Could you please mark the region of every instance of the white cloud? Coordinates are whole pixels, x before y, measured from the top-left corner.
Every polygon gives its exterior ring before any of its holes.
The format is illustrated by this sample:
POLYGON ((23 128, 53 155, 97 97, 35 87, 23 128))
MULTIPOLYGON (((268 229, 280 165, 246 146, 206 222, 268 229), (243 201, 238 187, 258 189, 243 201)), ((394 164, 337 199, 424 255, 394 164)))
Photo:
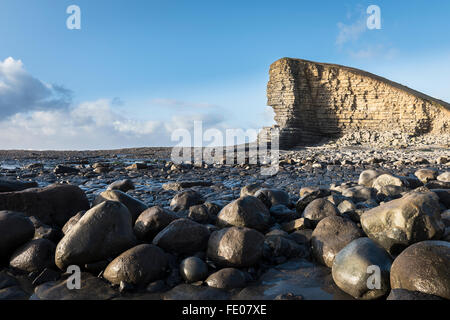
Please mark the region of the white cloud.
POLYGON ((342 46, 346 43, 351 41, 354 42, 358 40, 361 36, 367 29, 366 25, 366 21, 364 17, 360 17, 358 20, 353 23, 349 24, 345 24, 341 22, 337 24, 339 31, 338 35, 336 39, 336 43, 338 46, 342 46))
POLYGON ((41 110, 63 108, 69 105, 71 98, 71 91, 61 86, 47 84, 31 76, 25 69, 21 60, 16 60, 10 57, 0 62, 0 116, 3 117, 12 115, 16 113, 34 110, 41 110))

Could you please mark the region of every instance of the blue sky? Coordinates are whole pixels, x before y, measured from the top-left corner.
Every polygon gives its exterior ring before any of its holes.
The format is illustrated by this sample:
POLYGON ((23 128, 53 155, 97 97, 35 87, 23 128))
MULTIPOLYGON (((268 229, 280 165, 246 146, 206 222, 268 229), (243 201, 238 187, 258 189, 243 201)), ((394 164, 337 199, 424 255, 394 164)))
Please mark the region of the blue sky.
POLYGON ((0 149, 91 149, 171 145, 170 132, 179 127, 190 128, 193 120, 203 120, 206 127, 256 129, 273 123, 272 114, 266 104, 266 87, 269 65, 281 57, 293 57, 352 66, 378 74, 443 100, 450 101, 450 2, 444 1, 385 1, 236 1, 69 0, 0 0, 0 149), (370 30, 365 27, 367 17, 366 8, 373 3, 381 8, 382 30, 370 30), (74 4, 81 8, 81 30, 67 30, 66 25, 66 7, 74 4))

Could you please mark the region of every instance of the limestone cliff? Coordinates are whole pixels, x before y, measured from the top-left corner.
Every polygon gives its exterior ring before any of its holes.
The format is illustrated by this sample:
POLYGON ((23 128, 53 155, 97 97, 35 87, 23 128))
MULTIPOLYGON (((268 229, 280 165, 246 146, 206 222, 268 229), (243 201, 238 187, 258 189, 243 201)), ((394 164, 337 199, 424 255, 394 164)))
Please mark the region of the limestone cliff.
MULTIPOLYGON (((427 133, 438 134, 450 134, 450 108, 449 104, 373 74, 349 67, 289 58, 283 58, 270 65, 270 78, 267 88, 268 105, 273 107, 275 114, 275 120, 280 129, 280 147, 288 147, 300 144, 308 144, 317 142, 326 137, 336 137, 352 131, 398 131, 415 136, 427 133)), ((271 128, 265 128, 261 137, 265 137, 270 134, 271 128)))

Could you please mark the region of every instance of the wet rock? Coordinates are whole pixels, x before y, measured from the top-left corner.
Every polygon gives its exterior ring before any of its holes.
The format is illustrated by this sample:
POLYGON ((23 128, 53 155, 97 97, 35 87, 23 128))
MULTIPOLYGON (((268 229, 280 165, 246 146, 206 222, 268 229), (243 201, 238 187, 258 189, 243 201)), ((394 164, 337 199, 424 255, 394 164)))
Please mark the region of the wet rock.
POLYGON ((123 180, 119 180, 112 183, 107 187, 107 190, 118 190, 126 193, 126 192, 130 190, 134 190, 135 188, 133 181, 129 179, 125 179, 123 180))
POLYGON ((292 258, 306 258, 310 256, 309 248, 303 245, 299 245, 298 243, 291 239, 287 236, 279 235, 266 235, 264 244, 265 250, 263 254, 265 259, 274 262, 277 264, 279 257, 292 258))
POLYGON ((154 206, 142 212, 136 221, 134 227, 134 232, 138 239, 144 241, 152 241, 157 234, 170 224, 170 223, 178 218, 174 213, 166 209, 162 208, 158 206, 154 206))
POLYGON ((205 281, 209 287, 212 287, 220 289, 224 289, 228 290, 232 289, 245 287, 247 282, 247 278, 245 274, 241 270, 234 268, 224 268, 210 275, 205 281))
POLYGON ((325 218, 318 223, 312 234, 311 242, 313 254, 317 260, 319 262, 331 268, 337 254, 352 241, 363 236, 362 231, 351 221, 338 216, 331 216, 325 218))
POLYGON ((321 189, 316 189, 305 193, 301 197, 296 203, 296 211, 300 214, 302 214, 306 207, 312 202, 317 199, 322 198, 329 195, 329 191, 321 189))
POLYGON ((297 243, 301 245, 303 245, 307 247, 310 247, 311 240, 312 236, 313 230, 309 229, 305 229, 301 230, 297 230, 289 234, 289 238, 293 240, 297 243))
POLYGON ((339 215, 337 208, 332 203, 327 200, 321 198, 313 201, 307 206, 303 212, 303 217, 308 219, 315 225, 321 220, 326 217, 339 215))
POLYGON ((167 257, 163 250, 151 244, 141 244, 126 251, 113 260, 107 267, 103 273, 103 277, 114 285, 118 285, 122 282, 134 285, 146 285, 150 282, 161 279, 164 275, 168 262, 167 257))
POLYGON ((36 300, 108 300, 118 295, 118 292, 112 289, 108 283, 88 273, 82 272, 80 282, 81 288, 76 290, 68 288, 68 283, 69 281, 69 286, 73 284, 70 278, 64 280, 47 282, 36 287, 33 295, 31 299, 36 300))
POLYGON ((335 282, 338 287, 355 298, 367 300, 381 297, 387 294, 390 288, 389 281, 389 273, 391 268, 392 260, 390 256, 384 249, 368 238, 360 238, 353 241, 344 248, 336 255, 332 268, 332 275, 335 282), (377 274, 373 266, 377 266, 380 272, 379 283, 376 283, 377 274))
POLYGON ((430 191, 434 192, 439 197, 439 201, 447 208, 450 208, 450 189, 431 189, 430 191))
POLYGON ((188 219, 182 218, 172 222, 165 228, 157 234, 153 240, 153 243, 168 252, 182 254, 191 254, 205 249, 210 235, 209 229, 203 225, 188 219))
POLYGON ((283 205, 288 206, 290 201, 288 193, 282 190, 274 189, 260 189, 255 193, 254 197, 255 197, 262 201, 269 209, 273 206, 278 205, 283 205))
POLYGON ((230 297, 229 293, 219 289, 210 287, 196 286, 188 284, 181 284, 163 294, 163 300, 224 300, 228 300, 230 297))
POLYGON ((99 261, 109 258, 114 257, 133 246, 136 242, 133 232, 131 216, 127 208, 119 202, 113 201, 105 201, 86 212, 76 225, 72 227, 69 231, 58 244, 56 249, 55 260, 57 266, 63 270, 70 265, 82 265, 99 261))
POLYGON ((271 207, 269 211, 270 211, 271 216, 275 218, 277 221, 281 222, 285 222, 294 220, 299 216, 295 210, 290 209, 284 205, 278 204, 280 205, 275 205, 271 207))
POLYGON ((2 289, 14 286, 18 286, 19 284, 19 283, 16 278, 6 272, 7 271, 2 270, 4 271, 0 271, 0 289, 2 289))
POLYGON ((326 189, 324 189, 317 187, 302 187, 299 192, 299 194, 300 198, 301 198, 308 194, 313 194, 318 198, 326 197, 330 195, 330 191, 326 189))
POLYGON ((75 226, 78 222, 83 216, 86 212, 85 210, 79 212, 68 220, 65 224, 62 229, 63 234, 67 234, 73 226, 75 226))
POLYGON ((71 167, 61 165, 57 165, 54 170, 54 173, 57 174, 77 174, 81 171, 79 169, 71 167))
POLYGON ((210 216, 208 208, 203 204, 199 205, 197 205, 189 207, 189 212, 188 217, 193 220, 199 223, 203 223, 214 222, 215 220, 215 216, 210 216))
POLYGON ((388 300, 405 300, 409 301, 418 300, 444 300, 443 298, 433 295, 431 295, 423 293, 416 291, 411 291, 403 289, 392 289, 387 299, 388 300))
POLYGON ((193 190, 186 190, 175 195, 173 199, 171 200, 170 205, 171 210, 175 211, 176 212, 184 210, 187 210, 192 206, 205 203, 203 198, 200 194, 193 190))
POLYGON ((39 187, 37 183, 33 181, 33 182, 24 181, 10 180, 0 179, 0 192, 12 192, 25 190, 30 188, 34 188, 39 187))
POLYGON ((437 177, 436 179, 441 182, 448 183, 450 183, 450 171, 447 171, 443 173, 438 176, 437 177))
POLYGON ((402 187, 406 187, 405 180, 393 175, 389 174, 382 174, 373 181, 373 188, 377 189, 379 191, 383 186, 392 185, 402 187))
POLYGON ((93 207, 107 200, 116 201, 120 202, 126 206, 131 214, 133 223, 134 223, 141 213, 148 208, 142 201, 138 200, 123 192, 118 190, 110 190, 102 192, 93 202, 93 207))
POLYGON ((306 218, 299 218, 285 223, 281 225, 281 229, 286 232, 289 233, 299 230, 307 229, 313 226, 310 220, 306 218))
POLYGON ((49 240, 45 239, 37 239, 26 243, 16 250, 12 255, 10 259, 10 266, 21 271, 28 272, 40 272, 46 268, 54 266, 54 260, 56 245, 49 240))
POLYGON ((344 190, 343 189, 342 195, 346 197, 350 198, 357 202, 364 201, 369 201, 375 198, 375 190, 372 188, 370 188, 362 186, 354 186, 356 187, 351 187, 344 190))
POLYGON ((207 253, 209 258, 221 266, 240 267, 247 267, 252 266, 258 263, 262 256, 263 251, 264 237, 260 232, 252 229, 240 227, 232 227, 219 230, 212 233, 209 239, 207 253))
POLYGON ((33 280, 32 285, 34 286, 38 286, 44 283, 52 281, 56 281, 60 279, 61 275, 60 272, 54 270, 49 268, 46 268, 33 280))
POLYGON ((358 184, 366 187, 371 188, 375 179, 383 173, 380 172, 375 170, 369 169, 370 170, 365 170, 361 173, 359 177, 358 184))
POLYGON ((162 187, 165 191, 166 190, 180 191, 187 188, 191 188, 197 186, 205 187, 213 185, 212 184, 212 183, 208 181, 181 181, 179 182, 172 182, 163 184, 162 187))
POLYGON ((215 222, 215 220, 220 211, 224 206, 219 203, 213 202, 205 202, 204 204, 208 210, 210 217, 212 217, 215 222))
POLYGON ((126 167, 125 169, 131 171, 135 171, 148 169, 149 167, 144 163, 135 163, 131 165, 126 167))
POLYGON ((349 200, 343 200, 337 207, 340 213, 343 214, 352 211, 356 210, 356 206, 353 201, 349 200))
POLYGON ((33 224, 29 218, 21 213, 9 211, 0 211, 0 261, 10 258, 8 257, 20 246, 33 238, 34 234, 34 228, 33 224))
POLYGON ((76 186, 64 184, 57 184, 42 188, 29 189, 22 191, 16 192, 0 193, 0 210, 8 210, 22 212, 29 216, 34 216, 44 223, 50 225, 54 225, 61 227, 74 215, 80 211, 89 209, 89 202, 84 192, 76 186))
POLYGON ((418 169, 414 174, 421 182, 425 184, 429 181, 431 180, 435 180, 437 176, 437 171, 432 169, 418 169))
POLYGON ((28 299, 30 295, 24 291, 21 287, 17 286, 12 286, 14 287, 9 287, 4 289, 0 289, 0 300, 28 300, 28 299))
POLYGON ((254 196, 257 191, 263 188, 263 186, 262 185, 258 183, 254 183, 254 184, 247 185, 242 188, 240 192, 240 197, 250 196, 254 196))
POLYGON ((258 199, 252 196, 246 196, 233 201, 222 209, 217 217, 217 221, 216 222, 219 227, 234 226, 253 228, 260 231, 268 229, 270 221, 270 213, 266 206, 258 199))
POLYGON ((394 255, 399 253, 408 246, 416 242, 432 239, 439 239, 442 235, 444 231, 444 225, 440 216, 440 207, 438 197, 433 192, 412 192, 399 199, 388 202, 381 205, 362 214, 361 219, 361 224, 366 234, 372 239, 383 247, 390 253, 394 255))
POLYGON ((58 243, 63 236, 63 235, 62 231, 58 228, 53 228, 41 222, 40 220, 33 216, 31 216, 30 219, 32 222, 34 226, 35 230, 34 238, 32 239, 46 239, 51 241, 55 243, 58 243))
POLYGON ((427 294, 435 295, 446 299, 450 299, 450 243, 445 241, 424 241, 411 245, 406 249, 395 259, 391 269, 391 285, 393 289, 404 289, 412 291, 418 291, 427 294))
POLYGON ((190 283, 204 280, 208 275, 208 267, 206 263, 201 259, 197 257, 188 257, 181 262, 180 267, 180 275, 186 282, 190 283))

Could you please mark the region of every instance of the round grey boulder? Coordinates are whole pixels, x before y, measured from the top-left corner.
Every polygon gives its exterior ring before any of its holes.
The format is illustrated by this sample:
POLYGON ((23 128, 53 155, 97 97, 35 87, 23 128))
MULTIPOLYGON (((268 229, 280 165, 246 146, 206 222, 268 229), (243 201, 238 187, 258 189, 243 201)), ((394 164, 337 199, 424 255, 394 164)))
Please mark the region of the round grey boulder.
POLYGON ((10 261, 10 266, 18 270, 26 272, 40 272, 46 268, 54 266, 54 261, 56 245, 49 240, 45 239, 37 239, 26 243, 15 251, 12 255, 10 261))
POLYGON ((274 189, 259 189, 253 196, 261 200, 269 209, 273 206, 278 205, 283 205, 288 206, 290 201, 289 194, 286 192, 282 190, 274 189))
POLYGON ((338 287, 345 292, 357 299, 369 300, 378 298, 388 294, 390 287, 389 274, 392 263, 392 259, 386 251, 369 238, 359 238, 353 241, 341 250, 336 256, 332 268, 332 277, 338 287))
POLYGON ((170 224, 170 223, 178 218, 174 213, 158 206, 153 206, 140 214, 134 225, 134 232, 138 239, 144 241, 152 241, 157 234, 170 224))
POLYGON ((8 261, 9 256, 20 246, 33 238, 35 231, 34 226, 32 222, 28 217, 21 213, 10 211, 0 211, 0 261, 4 260, 8 261))
POLYGON ((364 236, 362 232, 355 223, 348 219, 337 216, 331 216, 325 218, 318 223, 317 227, 313 230, 311 241, 313 254, 317 261, 331 268, 333 265, 334 260, 337 254, 346 246, 351 242, 356 239, 364 236))
POLYGON ((130 190, 134 190, 135 188, 133 181, 129 179, 125 179, 123 180, 119 180, 112 183, 108 186, 107 190, 118 190, 124 192, 126 192, 130 190))
POLYGON ((242 227, 231 227, 219 230, 212 233, 209 239, 207 253, 208 257, 221 266, 240 267, 248 267, 257 264, 261 258, 263 253, 264 239, 265 241, 264 235, 257 231, 256 230, 242 227))
POLYGON ((201 259, 197 257, 188 257, 181 262, 180 267, 180 275, 186 282, 190 283, 204 280, 208 275, 208 267, 206 263, 201 259))
POLYGON ((162 249, 150 244, 141 244, 124 252, 112 261, 106 268, 103 274, 103 277, 114 285, 118 285, 122 282, 134 285, 141 286, 160 279, 164 277, 168 262, 167 256, 162 249))
POLYGON ((245 287, 247 282, 247 278, 245 274, 241 270, 234 268, 224 268, 210 275, 205 281, 209 287, 213 287, 215 288, 228 290, 232 289, 245 287))
POLYGON ((210 233, 207 227, 189 219, 181 218, 183 219, 178 219, 172 222, 165 228, 157 234, 153 240, 153 244, 157 245, 166 251, 171 253, 184 254, 192 254, 199 251, 203 251, 206 247, 210 233))
POLYGON ((105 201, 89 210, 82 217, 75 226, 74 225, 58 244, 56 249, 55 260, 56 265, 63 270, 70 265, 83 265, 100 261, 113 257, 135 245, 136 239, 133 233, 132 222, 131 216, 127 208, 122 203, 115 201, 105 201))
POLYGON ((176 212, 180 211, 187 210, 192 206, 205 203, 203 198, 200 194, 193 190, 189 189, 176 194, 170 203, 170 209, 176 212))
POLYGON ((220 227, 234 226, 252 228, 260 231, 264 231, 268 229, 270 222, 270 213, 266 206, 257 198, 252 196, 245 196, 234 201, 225 206, 220 212, 217 218, 216 224, 220 227))
POLYGON ((95 206, 107 200, 113 201, 117 201, 125 205, 128 209, 131 215, 133 223, 136 221, 140 214, 148 208, 142 201, 138 200, 123 192, 118 190, 108 190, 101 193, 97 197, 94 201, 93 206, 95 206))
POLYGON ((331 216, 335 216, 339 215, 339 212, 335 205, 334 205, 329 201, 323 198, 319 198, 314 200, 308 204, 303 212, 303 217, 309 219, 315 226, 321 220, 327 217, 331 216))

